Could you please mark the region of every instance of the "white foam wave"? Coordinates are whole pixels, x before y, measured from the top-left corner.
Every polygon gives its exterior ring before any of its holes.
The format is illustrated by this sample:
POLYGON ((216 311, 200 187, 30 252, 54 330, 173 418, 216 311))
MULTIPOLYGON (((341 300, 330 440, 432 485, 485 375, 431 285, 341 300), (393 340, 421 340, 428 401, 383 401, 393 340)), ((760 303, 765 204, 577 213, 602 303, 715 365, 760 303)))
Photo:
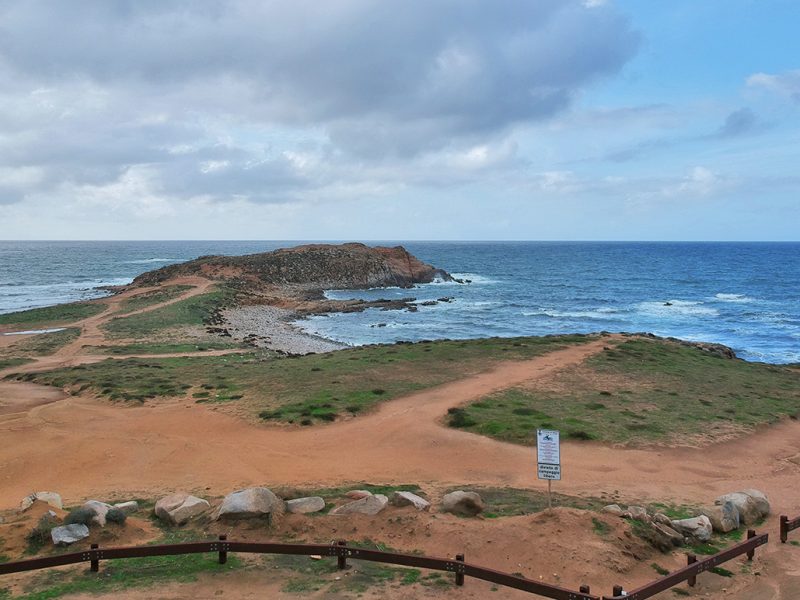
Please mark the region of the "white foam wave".
POLYGON ((614 319, 619 312, 617 309, 605 308, 586 311, 561 311, 549 309, 539 309, 535 311, 522 311, 522 315, 528 317, 546 317, 566 319, 586 319, 605 320, 614 319))
POLYGON ((468 280, 472 284, 485 285, 489 285, 498 283, 498 281, 482 275, 474 273, 450 273, 454 278, 466 281, 468 280))
POLYGON ((742 294, 728 293, 718 293, 713 297, 718 301, 722 302, 737 303, 749 303, 755 301, 754 299, 742 294))
POLYGON ((170 258, 151 258, 149 259, 143 259, 123 261, 122 260, 123 264, 146 264, 166 262, 177 262, 182 259, 170 258))
POLYGON ((638 311, 651 316, 666 317, 679 315, 682 316, 714 316, 720 314, 717 310, 711 307, 705 306, 699 301, 689 301, 672 299, 665 301, 651 301, 639 303, 637 306, 638 311))

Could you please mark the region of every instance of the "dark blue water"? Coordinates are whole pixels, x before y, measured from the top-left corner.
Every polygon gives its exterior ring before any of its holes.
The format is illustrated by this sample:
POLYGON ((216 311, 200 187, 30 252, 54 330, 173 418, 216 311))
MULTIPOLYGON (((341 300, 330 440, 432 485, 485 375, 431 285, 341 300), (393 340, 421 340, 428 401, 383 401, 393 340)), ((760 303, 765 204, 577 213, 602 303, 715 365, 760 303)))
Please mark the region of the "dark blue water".
MULTIPOLYGON (((725 343, 745 359, 781 363, 800 361, 800 243, 633 243, 517 242, 497 243, 409 242, 404 244, 414 255, 473 282, 466 285, 443 283, 419 286, 413 290, 329 291, 329 297, 381 298, 414 296, 421 301, 449 296, 454 302, 419 308, 419 312, 369 310, 365 312, 315 317, 301 324, 308 330, 346 343, 359 344, 422 339, 528 335, 601 331, 649 331, 659 335, 725 343)), ((241 254, 270 250, 298 242, 0 242, 0 312, 98 296, 97 285, 124 283, 145 270, 206 254, 241 254)))

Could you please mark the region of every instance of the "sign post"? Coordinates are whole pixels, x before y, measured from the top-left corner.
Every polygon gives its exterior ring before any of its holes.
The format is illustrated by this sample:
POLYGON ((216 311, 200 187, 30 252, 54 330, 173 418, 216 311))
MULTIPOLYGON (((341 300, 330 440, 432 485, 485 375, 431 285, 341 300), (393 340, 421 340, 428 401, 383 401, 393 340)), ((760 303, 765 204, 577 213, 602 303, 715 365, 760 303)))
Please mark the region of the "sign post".
POLYGON ((538 479, 546 479, 548 482, 548 508, 552 508, 552 480, 561 480, 560 449, 560 432, 556 430, 545 430, 541 429, 537 431, 537 447, 538 479))

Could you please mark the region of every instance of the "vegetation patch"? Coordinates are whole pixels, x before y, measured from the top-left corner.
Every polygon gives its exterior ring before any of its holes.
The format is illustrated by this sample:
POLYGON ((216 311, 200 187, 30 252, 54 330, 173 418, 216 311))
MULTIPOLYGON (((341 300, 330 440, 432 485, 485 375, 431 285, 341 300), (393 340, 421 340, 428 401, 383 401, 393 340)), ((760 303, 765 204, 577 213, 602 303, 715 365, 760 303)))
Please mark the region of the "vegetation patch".
MULTIPOLYGON (((486 506, 486 511, 483 516, 490 518, 525 515, 542 512, 548 508, 548 494, 544 491, 529 490, 506 487, 490 487, 470 486, 469 489, 478 493, 486 506)), ((552 503, 554 507, 564 507, 588 510, 598 511, 608 503, 598 498, 588 498, 552 493, 552 503)), ((448 492, 464 488, 458 487, 446 490, 448 492)), ((603 526, 608 527, 604 522, 598 520, 603 526)))
POLYGON ((17 357, 0 357, 0 370, 11 368, 32 362, 32 359, 23 357, 17 357))
POLYGON ((233 303, 235 295, 234 291, 227 287, 222 287, 214 291, 195 296, 152 310, 128 316, 117 317, 104 324, 103 328, 108 336, 115 338, 138 339, 148 338, 160 332, 188 326, 201 326, 209 322, 214 312, 233 303))
POLYGON ((120 304, 118 310, 114 313, 121 315, 173 300, 194 287, 190 285, 172 285, 135 295, 125 299, 120 304))
POLYGON ((0 315, 0 325, 20 325, 28 327, 40 327, 65 324, 81 320, 99 314, 107 308, 106 304, 98 302, 88 303, 80 302, 33 309, 0 315))
POLYGON ((83 349, 91 354, 103 354, 120 356, 127 355, 170 354, 188 353, 242 348, 242 344, 224 342, 208 341, 209 342, 186 343, 139 343, 115 345, 87 346, 83 349))
POLYGON ((7 353, 13 352, 15 355, 32 356, 45 356, 50 355, 78 338, 81 332, 80 328, 72 327, 57 332, 45 333, 20 336, 22 339, 11 347, 7 353))
POLYGON ((548 387, 508 389, 484 398, 470 405, 451 410, 448 420, 450 425, 502 440, 532 446, 536 444, 536 428, 558 428, 566 439, 648 443, 745 429, 800 414, 800 379, 796 371, 781 366, 725 359, 692 347, 665 340, 633 338, 588 359, 581 367, 560 374, 548 387), (622 391, 609 391, 609 381, 617 382, 622 391))
MULTIPOLYGON (((515 360, 529 358, 592 339, 584 336, 563 336, 546 338, 490 339, 361 347, 324 354, 289 357, 278 356, 265 351, 219 356, 144 358, 114 360, 38 373, 18 375, 18 379, 78 390, 89 389, 112 400, 143 401, 160 397, 202 395, 195 397, 197 401, 244 402, 253 418, 304 425, 329 422, 363 413, 380 403, 406 394, 484 371, 503 359, 515 360)), ((125 318, 137 319, 161 310, 125 318)), ((180 302, 164 309, 179 306, 180 302)))
POLYGON ((64 570, 49 570, 34 578, 25 588, 25 600, 48 600, 74 594, 122 593, 126 590, 139 587, 149 587, 162 583, 173 582, 186 583, 196 581, 199 574, 226 572, 242 568, 242 561, 235 555, 229 555, 227 564, 219 565, 216 555, 208 554, 185 555, 139 558, 103 562, 100 576, 87 577, 84 568, 64 570))

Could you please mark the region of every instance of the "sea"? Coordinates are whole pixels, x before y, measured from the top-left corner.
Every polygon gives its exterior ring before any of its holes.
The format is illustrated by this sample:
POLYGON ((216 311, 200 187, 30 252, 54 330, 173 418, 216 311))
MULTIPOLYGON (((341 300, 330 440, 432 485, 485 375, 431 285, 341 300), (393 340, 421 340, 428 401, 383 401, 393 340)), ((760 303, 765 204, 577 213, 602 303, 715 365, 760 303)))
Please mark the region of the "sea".
MULTIPOLYGON (((327 290, 328 298, 392 299, 414 297, 419 305, 417 312, 369 310, 363 312, 320 316, 297 322, 306 331, 351 345, 430 339, 559 334, 570 332, 646 332, 688 340, 715 342, 731 346, 742 359, 773 363, 800 363, 800 243, 544 242, 369 242, 373 245, 403 245, 417 257, 455 275, 466 283, 439 281, 409 289, 327 290)), ((295 241, 59 241, 0 241, 0 314, 107 295, 102 286, 126 284, 143 271, 205 255, 242 255, 307 243, 295 241)))

